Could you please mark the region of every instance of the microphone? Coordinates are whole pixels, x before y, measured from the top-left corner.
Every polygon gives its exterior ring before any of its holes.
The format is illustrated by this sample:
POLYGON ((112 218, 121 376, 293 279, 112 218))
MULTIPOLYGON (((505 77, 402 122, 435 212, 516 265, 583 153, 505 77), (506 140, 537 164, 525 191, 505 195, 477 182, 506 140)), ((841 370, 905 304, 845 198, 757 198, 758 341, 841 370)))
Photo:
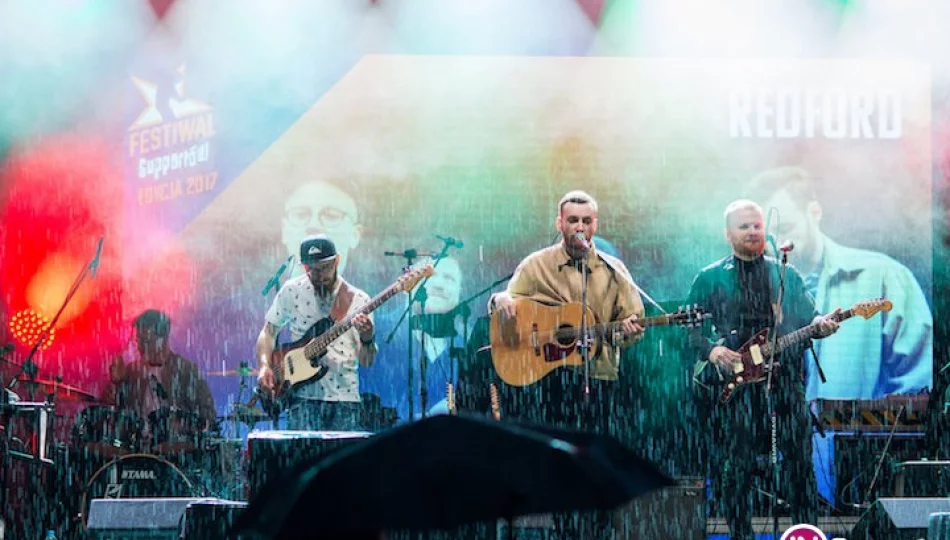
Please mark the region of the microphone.
POLYGON ((90 272, 92 277, 96 276, 100 261, 102 249, 104 241, 104 235, 99 239, 95 256, 93 260, 90 264, 90 272))
POLYGON ((791 252, 794 248, 794 240, 788 239, 779 246, 778 251, 785 253, 791 252))
POLYGON ((279 286, 279 277, 283 274, 294 259, 295 255, 291 254, 287 259, 279 268, 276 273, 268 282, 265 287, 261 292, 262 296, 267 296, 268 292, 273 288, 279 286))
POLYGON ((433 235, 438 239, 442 241, 450 247, 455 247, 461 249, 464 247, 464 243, 460 240, 458 240, 452 237, 445 237, 438 235, 433 235))
POLYGON ((385 251, 383 256, 398 257, 412 258, 425 257, 435 257, 437 253, 426 251, 419 251, 415 249, 408 249, 404 251, 385 251))
POLYGON ((588 241, 585 236, 583 232, 578 232, 573 235, 573 237, 577 244, 581 246, 584 251, 588 251, 591 249, 588 241))

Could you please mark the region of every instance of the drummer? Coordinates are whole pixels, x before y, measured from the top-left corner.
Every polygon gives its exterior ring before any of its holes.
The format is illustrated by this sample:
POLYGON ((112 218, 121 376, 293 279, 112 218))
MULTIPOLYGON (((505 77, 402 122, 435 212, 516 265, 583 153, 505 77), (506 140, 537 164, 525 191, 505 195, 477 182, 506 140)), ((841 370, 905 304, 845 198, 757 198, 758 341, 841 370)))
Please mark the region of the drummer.
POLYGON ((197 424, 194 428, 201 431, 212 426, 215 419, 215 405, 207 383, 202 377, 196 365, 171 350, 169 345, 170 317, 161 311, 150 309, 140 314, 133 322, 139 359, 126 365, 121 356, 117 356, 110 367, 110 376, 113 384, 108 387, 102 397, 104 403, 113 404, 119 409, 130 409, 141 419, 155 418, 155 413, 163 411, 174 411, 193 416, 197 424))

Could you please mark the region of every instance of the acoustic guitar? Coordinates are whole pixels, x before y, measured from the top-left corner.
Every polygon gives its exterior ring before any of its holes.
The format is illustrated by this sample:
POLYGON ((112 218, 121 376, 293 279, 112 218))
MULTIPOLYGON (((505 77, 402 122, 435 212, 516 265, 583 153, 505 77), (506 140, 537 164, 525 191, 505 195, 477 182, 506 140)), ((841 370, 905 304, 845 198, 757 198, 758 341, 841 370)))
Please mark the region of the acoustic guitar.
MULTIPOLYGON (((555 306, 549 306, 526 299, 515 299, 516 317, 509 320, 502 320, 501 313, 497 311, 491 315, 490 336, 492 361, 498 375, 505 383, 515 386, 527 386, 538 381, 560 367, 583 365, 581 330, 583 309, 580 303, 571 303, 555 306)), ((641 319, 636 322, 644 328, 658 326, 677 325, 686 327, 702 324, 703 319, 707 317, 697 305, 689 308, 681 308, 674 313, 641 319)), ((621 332, 621 322, 597 323, 588 305, 587 313, 588 333, 591 338, 592 359, 600 351, 604 339, 610 339, 617 333, 621 332)))

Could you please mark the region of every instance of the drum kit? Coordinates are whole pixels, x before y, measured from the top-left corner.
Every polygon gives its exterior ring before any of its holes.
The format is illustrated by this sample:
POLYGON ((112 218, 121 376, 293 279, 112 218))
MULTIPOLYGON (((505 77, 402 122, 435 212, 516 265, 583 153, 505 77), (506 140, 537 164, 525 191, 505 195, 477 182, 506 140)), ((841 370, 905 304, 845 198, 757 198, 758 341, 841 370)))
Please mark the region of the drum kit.
MULTIPOLYGON (((17 390, 29 392, 31 400, 25 401, 12 391, 7 389, 1 428, 5 445, 0 447, 5 465, 12 465, 12 460, 27 463, 31 491, 43 493, 66 512, 73 527, 84 529, 90 502, 97 498, 176 497, 216 497, 235 500, 244 500, 246 491, 246 468, 242 439, 222 436, 221 424, 244 424, 251 430, 255 424, 270 419, 252 402, 234 405, 230 414, 220 418, 211 429, 203 430, 197 412, 173 407, 161 407, 142 418, 135 411, 101 403, 91 392, 61 382, 31 378, 19 381, 17 390), (37 465, 53 480, 55 488, 43 487, 39 475, 31 468, 37 465), (68 434, 53 425, 68 423, 75 418, 68 434), (69 409, 79 410, 74 416, 56 413, 69 409), (57 442, 56 433, 63 433, 68 442, 57 442)), ((5 514, 9 511, 11 488, 19 483, 20 475, 8 476, 4 473, 3 497, 5 514)), ((257 374, 245 367, 234 370, 208 373, 207 376, 239 376, 244 389, 244 378, 257 374)))

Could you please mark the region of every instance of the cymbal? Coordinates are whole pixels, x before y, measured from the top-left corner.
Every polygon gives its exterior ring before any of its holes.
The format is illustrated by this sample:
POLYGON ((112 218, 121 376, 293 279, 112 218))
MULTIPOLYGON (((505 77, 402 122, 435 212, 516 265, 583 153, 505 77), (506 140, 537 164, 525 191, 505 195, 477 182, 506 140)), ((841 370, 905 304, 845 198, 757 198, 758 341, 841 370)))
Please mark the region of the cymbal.
POLYGON ((223 417, 223 419, 239 421, 247 423, 252 422, 265 421, 270 419, 270 417, 260 409, 256 407, 252 407, 240 404, 235 404, 231 415, 223 417))
POLYGON ((38 380, 31 381, 24 379, 18 382, 23 385, 28 389, 32 386, 38 392, 48 395, 55 394, 58 401, 84 402, 98 402, 98 398, 91 393, 76 387, 54 381, 36 379, 38 380))
POLYGON ((239 368, 230 370, 216 371, 207 372, 207 376, 252 376, 257 375, 257 370, 253 368, 247 367, 239 367, 239 368))

